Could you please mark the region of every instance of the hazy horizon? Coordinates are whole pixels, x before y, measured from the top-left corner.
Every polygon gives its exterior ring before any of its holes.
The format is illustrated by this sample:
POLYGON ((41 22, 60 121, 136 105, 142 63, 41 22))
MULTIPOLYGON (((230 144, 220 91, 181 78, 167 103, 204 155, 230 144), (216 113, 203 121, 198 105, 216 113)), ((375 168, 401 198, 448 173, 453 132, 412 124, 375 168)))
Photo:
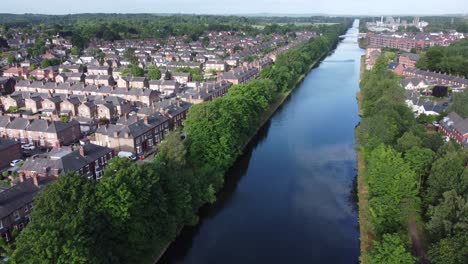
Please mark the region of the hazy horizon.
POLYGON ((293 16, 304 15, 327 15, 331 16, 348 15, 370 16, 387 15, 421 15, 468 15, 468 3, 464 0, 429 1, 419 0, 410 1, 404 0, 383 1, 376 4, 375 0, 357 0, 353 1, 341 0, 318 1, 314 0, 272 0, 265 4, 246 0, 228 1, 202 0, 195 1, 183 0, 175 0, 158 3, 150 0, 136 0, 120 3, 109 0, 85 0, 68 2, 64 6, 63 1, 51 0, 45 3, 34 0, 19 0, 3 3, 0 7, 0 13, 21 14, 29 13, 34 14, 59 15, 89 13, 118 13, 123 14, 127 13, 136 14, 142 13, 149 14, 166 14, 227 15, 289 15, 293 16))

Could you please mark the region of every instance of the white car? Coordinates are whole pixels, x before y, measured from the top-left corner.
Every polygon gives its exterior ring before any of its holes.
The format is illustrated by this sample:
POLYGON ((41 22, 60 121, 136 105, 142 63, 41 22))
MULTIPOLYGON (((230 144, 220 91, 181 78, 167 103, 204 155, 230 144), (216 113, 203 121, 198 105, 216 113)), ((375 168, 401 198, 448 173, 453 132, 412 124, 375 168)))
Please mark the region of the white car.
POLYGON ((15 167, 20 163, 24 161, 22 159, 18 159, 16 160, 11 161, 10 166, 15 167))
POLYGON ((137 160, 137 157, 131 152, 121 151, 118 153, 118 157, 123 158, 127 158, 133 161, 137 160))
POLYGON ((23 150, 35 150, 36 147, 32 144, 26 144, 21 146, 23 150))

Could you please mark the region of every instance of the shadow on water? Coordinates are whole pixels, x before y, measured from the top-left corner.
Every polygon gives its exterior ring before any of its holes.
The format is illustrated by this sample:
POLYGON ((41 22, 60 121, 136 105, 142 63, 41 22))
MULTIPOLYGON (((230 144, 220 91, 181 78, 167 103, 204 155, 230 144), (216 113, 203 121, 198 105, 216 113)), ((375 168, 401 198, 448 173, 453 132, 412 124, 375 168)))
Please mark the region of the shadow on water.
MULTIPOLYGON (((174 263, 184 259, 188 254, 193 244, 193 240, 199 232, 201 227, 206 220, 214 217, 225 208, 230 201, 236 189, 238 184, 242 178, 247 172, 253 151, 267 138, 269 129, 271 124, 271 120, 268 120, 259 130, 246 147, 243 153, 235 162, 225 175, 225 180, 223 188, 220 191, 217 196, 217 201, 213 204, 203 206, 198 213, 200 220, 198 224, 194 226, 186 226, 175 240, 170 246, 158 263, 174 263)), ((281 111, 280 107, 277 111, 281 111)))

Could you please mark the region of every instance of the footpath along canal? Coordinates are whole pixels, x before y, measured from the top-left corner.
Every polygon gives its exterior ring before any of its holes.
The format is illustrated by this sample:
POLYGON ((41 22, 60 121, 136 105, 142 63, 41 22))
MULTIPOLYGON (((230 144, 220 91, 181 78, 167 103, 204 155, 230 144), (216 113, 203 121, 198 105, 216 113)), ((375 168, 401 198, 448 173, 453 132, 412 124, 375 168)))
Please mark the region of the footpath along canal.
POLYGON ((336 49, 315 68, 308 75, 248 145, 244 153, 227 173, 225 186, 215 204, 201 209, 200 222, 196 227, 186 227, 168 249, 159 263, 299 263, 358 263, 359 253, 359 231, 357 217, 357 208, 354 187, 356 175, 356 154, 354 144, 354 129, 359 120, 356 98, 360 69, 360 56, 364 53, 357 44, 358 23, 357 19, 336 49))

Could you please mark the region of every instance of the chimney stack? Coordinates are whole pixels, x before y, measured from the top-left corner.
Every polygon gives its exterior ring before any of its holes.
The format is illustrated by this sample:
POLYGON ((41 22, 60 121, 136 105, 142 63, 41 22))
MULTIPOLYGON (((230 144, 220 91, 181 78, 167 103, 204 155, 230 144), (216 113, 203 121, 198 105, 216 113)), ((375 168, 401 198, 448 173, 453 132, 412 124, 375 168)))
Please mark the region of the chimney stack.
POLYGON ((37 187, 39 187, 39 178, 37 174, 33 174, 32 176, 33 182, 33 184, 37 187))
POLYGON ((24 172, 20 172, 19 175, 19 179, 21 183, 25 181, 25 173, 24 172))
POLYGON ((79 152, 82 157, 85 157, 86 156, 86 152, 83 146, 82 145, 79 149, 79 152))

